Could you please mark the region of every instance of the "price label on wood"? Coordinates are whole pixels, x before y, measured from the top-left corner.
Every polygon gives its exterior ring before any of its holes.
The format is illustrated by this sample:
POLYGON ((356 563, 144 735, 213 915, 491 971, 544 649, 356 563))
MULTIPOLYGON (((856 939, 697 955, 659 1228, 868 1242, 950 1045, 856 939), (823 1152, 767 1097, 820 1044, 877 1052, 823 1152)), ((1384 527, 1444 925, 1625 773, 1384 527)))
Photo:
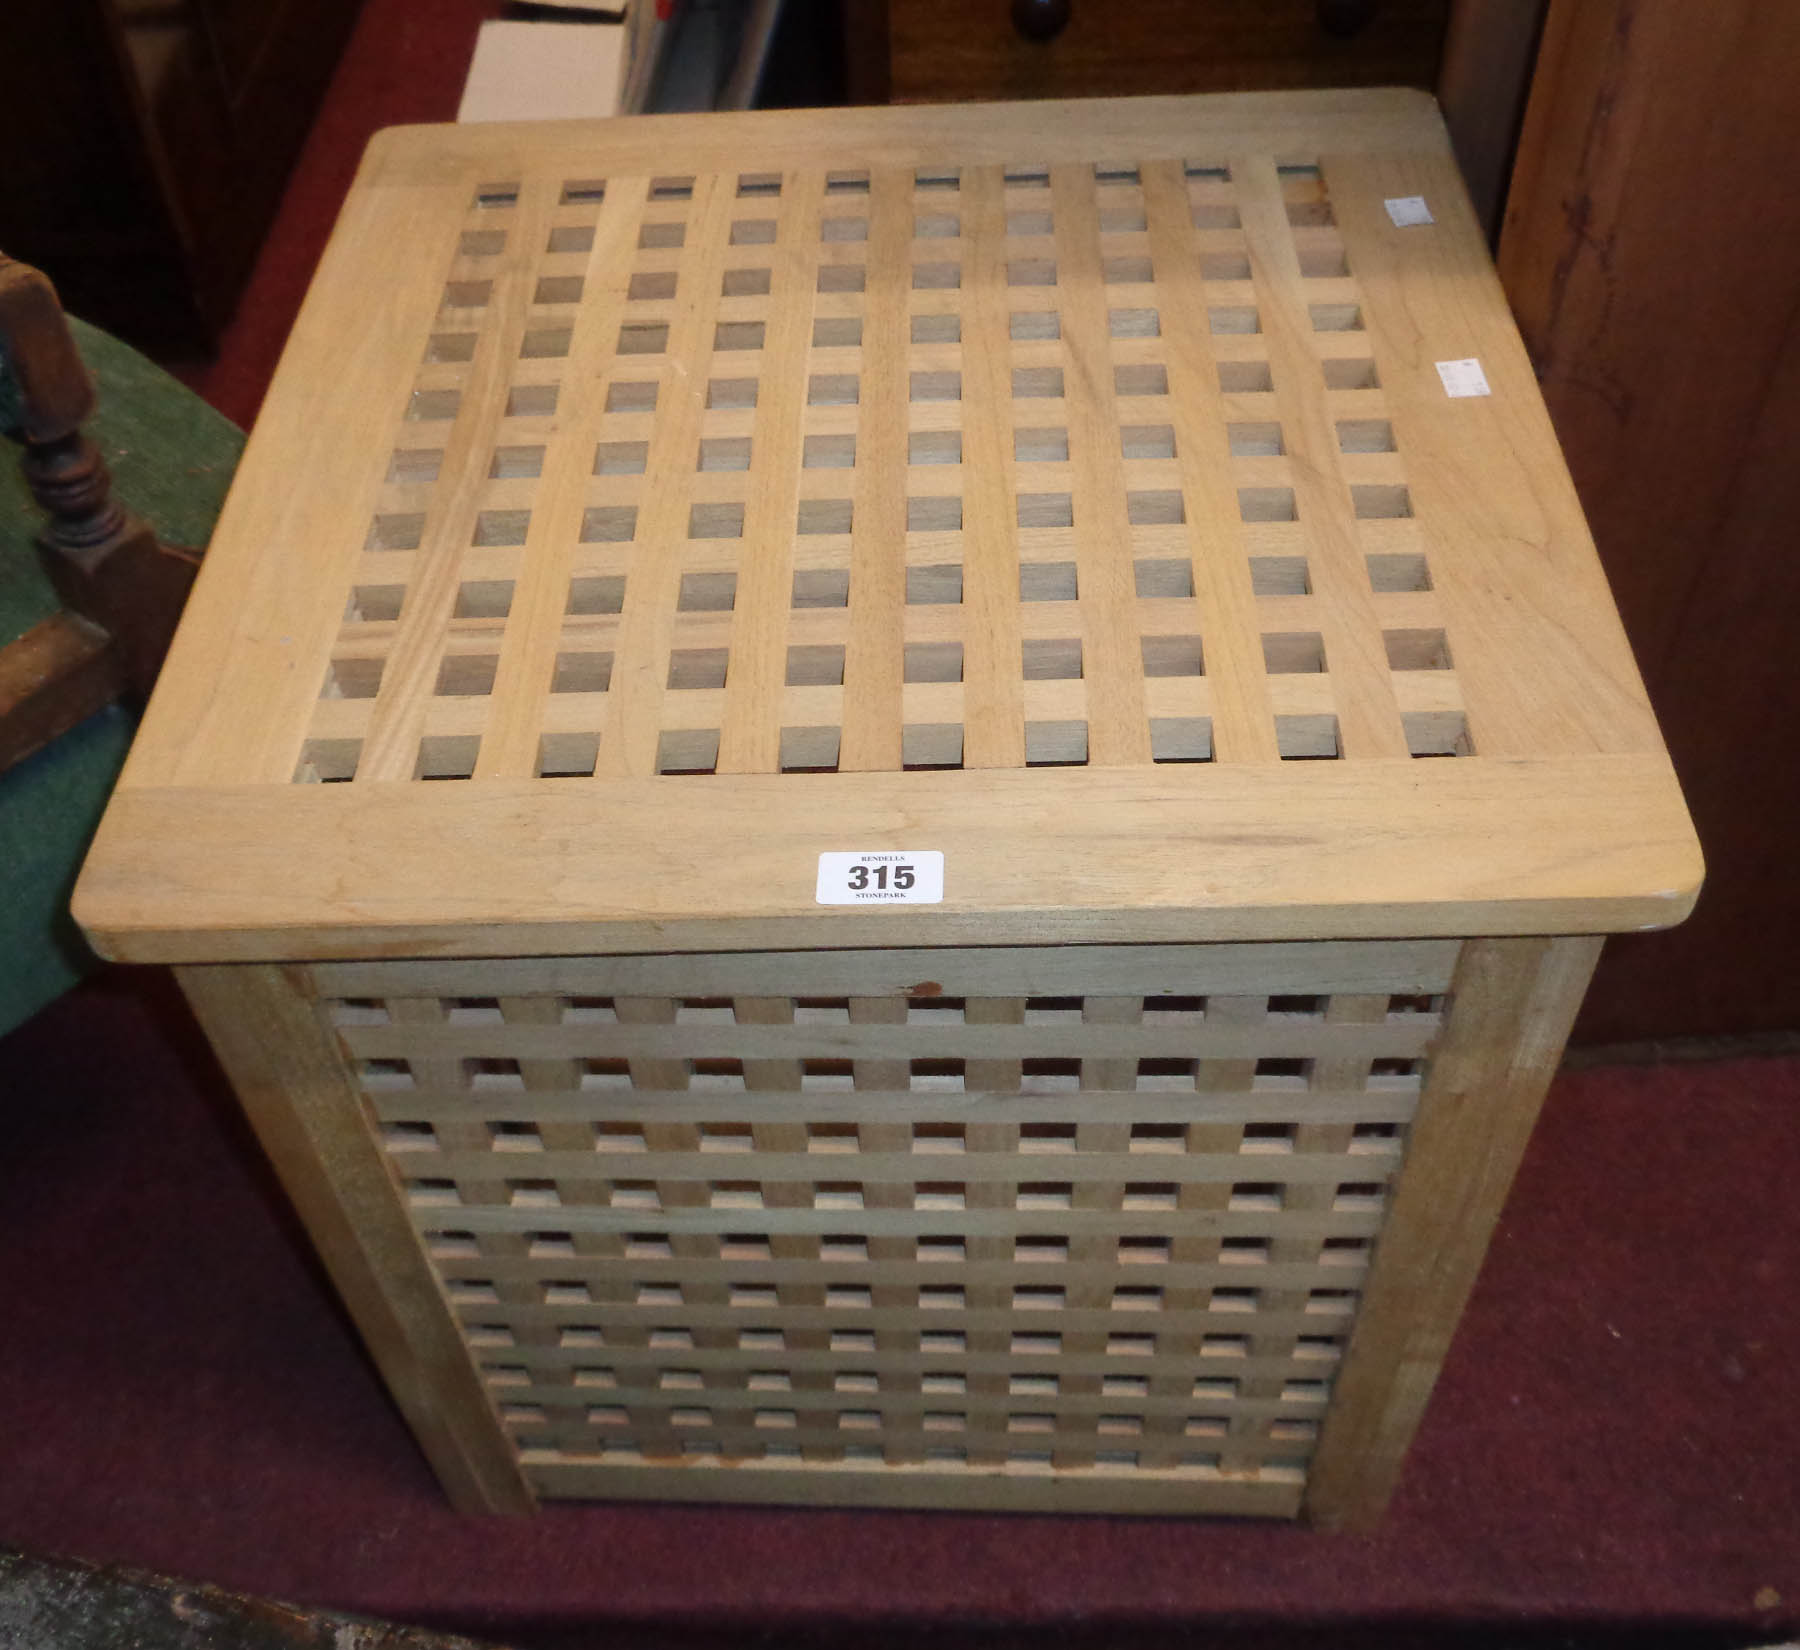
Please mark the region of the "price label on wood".
POLYGON ((1459 360, 1437 362, 1436 367, 1446 393, 1450 398, 1481 397, 1487 396, 1492 392, 1478 358, 1467 358, 1459 360))
POLYGON ((944 860, 940 851, 874 851, 866 852, 826 852, 819 856, 815 902, 830 905, 917 903, 941 903, 943 896, 944 860))
POLYGON ((1395 227, 1413 227, 1435 223, 1435 219, 1425 198, 1416 196, 1385 198, 1384 205, 1388 216, 1395 227))

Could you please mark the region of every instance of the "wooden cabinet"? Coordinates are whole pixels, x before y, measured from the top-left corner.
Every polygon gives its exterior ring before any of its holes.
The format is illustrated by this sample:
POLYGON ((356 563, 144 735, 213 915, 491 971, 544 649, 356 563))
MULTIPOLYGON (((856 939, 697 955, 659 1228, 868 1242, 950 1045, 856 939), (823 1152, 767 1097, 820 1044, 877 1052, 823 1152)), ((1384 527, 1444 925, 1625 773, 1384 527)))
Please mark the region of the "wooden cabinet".
POLYGON ((1355 91, 394 129, 372 147, 302 311, 74 907, 109 956, 173 962, 447 1486, 463 1505, 520 1509, 542 1495, 1371 1518, 1388 1496, 1604 933, 1680 920, 1700 871, 1690 828, 1526 360, 1428 97, 1355 91), (1480 357, 1490 393, 1449 398, 1434 363, 1480 357), (1417 194, 1436 217, 1402 228, 1382 202, 1417 194))
POLYGON ((130 0, 14 0, 8 8, 0 75, 0 247, 50 273, 68 307, 143 346, 181 353, 210 348, 233 307, 359 4, 357 0, 192 0, 191 5, 130 0))
POLYGON ((1501 273, 1690 803, 1709 863, 1708 886, 1691 922, 1672 935, 1617 938, 1609 944, 1578 1034, 1592 1042, 1800 1027, 1800 874, 1793 851, 1800 808, 1800 677, 1792 663, 1800 574, 1793 543, 1800 509, 1800 335, 1800 184, 1791 141, 1792 89, 1800 75, 1800 10, 1739 0, 1714 6, 1557 0, 1549 14, 1500 246, 1501 273))
POLYGON ((1064 25, 1049 39, 1036 39, 1018 25, 1008 0, 888 0, 864 25, 885 35, 890 96, 893 101, 953 101, 1368 85, 1434 86, 1449 6, 1444 0, 1149 0, 1123 6, 1096 0, 1070 0, 1064 25))

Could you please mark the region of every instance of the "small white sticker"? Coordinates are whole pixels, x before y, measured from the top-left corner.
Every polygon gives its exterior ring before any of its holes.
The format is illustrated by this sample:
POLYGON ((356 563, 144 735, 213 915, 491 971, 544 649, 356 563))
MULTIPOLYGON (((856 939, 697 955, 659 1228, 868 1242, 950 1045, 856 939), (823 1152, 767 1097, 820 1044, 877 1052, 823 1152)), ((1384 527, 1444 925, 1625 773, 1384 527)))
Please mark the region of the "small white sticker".
POLYGON ((1491 391, 1480 363, 1475 357, 1466 359, 1436 362, 1436 368, 1448 396, 1454 398, 1488 396, 1491 391))
POLYGON ((1393 225, 1400 228, 1431 224, 1435 221, 1424 196, 1385 198, 1384 205, 1393 225))
POLYGON ((819 856, 816 903, 831 905, 918 903, 942 903, 945 860, 941 851, 876 851, 872 852, 825 852, 819 856))

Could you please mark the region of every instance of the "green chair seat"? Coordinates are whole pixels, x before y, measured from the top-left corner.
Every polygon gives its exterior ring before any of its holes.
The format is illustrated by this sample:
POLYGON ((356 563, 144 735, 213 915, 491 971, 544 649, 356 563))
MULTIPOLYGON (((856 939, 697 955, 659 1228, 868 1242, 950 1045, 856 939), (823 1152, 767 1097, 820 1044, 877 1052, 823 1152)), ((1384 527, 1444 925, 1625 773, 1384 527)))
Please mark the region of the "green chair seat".
MULTIPOLYGON (((208 541, 244 444, 244 433, 202 399, 144 356, 98 329, 71 317, 69 327, 98 387, 98 408, 84 427, 111 469, 115 496, 146 521, 164 544, 200 547, 208 541)), ((58 600, 39 566, 33 542, 41 518, 9 449, 0 449, 0 644, 11 641, 58 610, 58 600)), ((18 422, 16 395, 0 351, 0 431, 18 422)))
MULTIPOLYGON (((114 704, 0 776, 0 1034, 23 1021, 93 968, 95 960, 67 913, 69 891, 130 743, 136 718, 114 704)), ((115 495, 149 524, 163 543, 199 547, 207 543, 243 446, 244 434, 186 387, 127 345, 71 317, 70 328, 98 387, 98 410, 85 426, 112 471, 115 495)), ((58 599, 39 565, 34 539, 41 521, 9 445, 0 451, 0 646, 59 611, 58 599)), ((0 430, 18 423, 16 394, 0 357, 0 430)))

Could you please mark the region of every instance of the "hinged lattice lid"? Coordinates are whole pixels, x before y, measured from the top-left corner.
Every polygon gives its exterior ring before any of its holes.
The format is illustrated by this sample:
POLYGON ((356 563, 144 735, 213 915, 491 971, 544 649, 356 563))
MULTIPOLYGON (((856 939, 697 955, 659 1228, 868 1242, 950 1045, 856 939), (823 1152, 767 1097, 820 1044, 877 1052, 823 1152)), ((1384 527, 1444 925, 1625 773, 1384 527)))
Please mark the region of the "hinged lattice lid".
POLYGON ((1231 938, 1592 929, 1665 923, 1683 914, 1699 874, 1691 832, 1531 375, 1429 101, 1408 93, 1340 93, 394 131, 373 146, 283 363, 79 901, 83 920, 118 955, 195 958, 422 949, 476 952, 871 943, 1049 939, 1231 938), (942 850, 943 904, 875 913, 813 904, 821 851, 942 850), (1478 360, 1490 394, 1450 397, 1439 363, 1478 360), (1383 203, 1422 196, 1432 222, 1396 222, 1383 203))

